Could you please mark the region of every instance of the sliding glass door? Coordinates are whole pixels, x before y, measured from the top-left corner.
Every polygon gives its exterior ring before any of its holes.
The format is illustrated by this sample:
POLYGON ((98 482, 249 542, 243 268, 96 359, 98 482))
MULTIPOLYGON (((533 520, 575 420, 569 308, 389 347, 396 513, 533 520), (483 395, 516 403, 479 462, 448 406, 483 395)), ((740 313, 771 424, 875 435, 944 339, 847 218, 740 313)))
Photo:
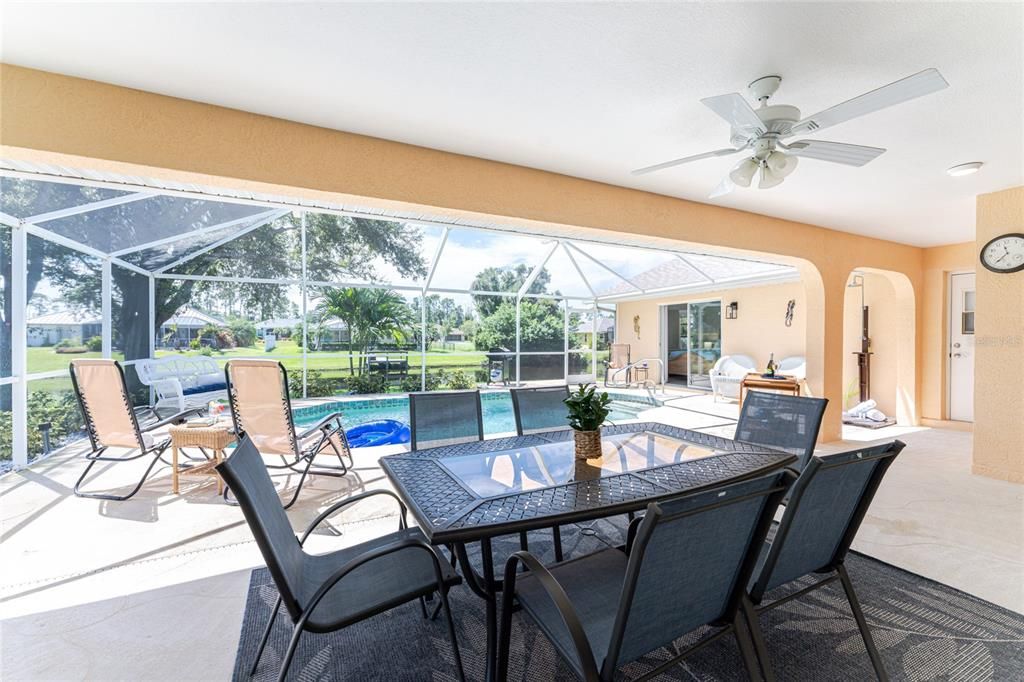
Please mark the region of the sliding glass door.
POLYGON ((710 371, 721 356, 721 340, 722 336, 721 319, 721 301, 710 301, 687 304, 686 329, 689 350, 688 357, 688 386, 710 389, 710 371))

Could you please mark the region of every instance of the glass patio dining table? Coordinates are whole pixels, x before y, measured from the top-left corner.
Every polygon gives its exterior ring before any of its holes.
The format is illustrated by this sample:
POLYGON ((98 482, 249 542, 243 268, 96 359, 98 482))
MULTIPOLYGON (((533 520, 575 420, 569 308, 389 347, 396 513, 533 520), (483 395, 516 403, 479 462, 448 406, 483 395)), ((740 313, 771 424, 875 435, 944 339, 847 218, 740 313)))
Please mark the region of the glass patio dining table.
POLYGON ((491 538, 639 511, 659 499, 755 477, 794 463, 796 456, 764 447, 658 423, 646 422, 604 427, 601 458, 575 460, 572 430, 564 430, 436 447, 380 458, 384 470, 432 545, 452 545, 470 590, 486 601, 487 657, 486 680, 494 679, 497 635, 497 598, 502 584, 495 577, 491 538), (480 542, 480 573, 470 563, 465 544, 480 542))

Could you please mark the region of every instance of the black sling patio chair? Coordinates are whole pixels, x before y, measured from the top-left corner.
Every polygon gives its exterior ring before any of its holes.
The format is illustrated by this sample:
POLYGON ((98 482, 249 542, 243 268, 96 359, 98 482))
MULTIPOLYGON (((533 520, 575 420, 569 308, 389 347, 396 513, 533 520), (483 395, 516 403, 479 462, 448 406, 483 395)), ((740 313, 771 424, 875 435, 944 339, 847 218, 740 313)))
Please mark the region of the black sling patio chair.
POLYGON ((479 390, 462 390, 458 391, 413 392, 409 394, 409 402, 411 441, 410 446, 412 450, 483 440, 482 410, 479 390))
POLYGON ((91 451, 84 456, 89 463, 73 487, 76 496, 114 501, 127 500, 138 492, 170 444, 169 437, 154 438, 155 431, 166 426, 183 422, 190 416, 199 415, 202 410, 190 409, 162 419, 150 407, 132 408, 122 366, 117 361, 106 359, 77 359, 70 362, 69 370, 72 383, 91 444, 91 451), (85 492, 80 488, 96 462, 116 463, 134 460, 148 456, 153 458, 134 488, 125 495, 97 492, 85 492), (140 425, 139 417, 142 412, 149 412, 149 419, 140 425), (112 450, 123 454, 110 454, 112 450))
MULTIPOLYGON (((556 386, 510 389, 517 432, 519 436, 550 431, 571 429, 568 422, 568 409, 564 403, 569 396, 569 387, 565 385, 556 386)), ((556 526, 552 528, 555 560, 562 561, 563 557, 560 528, 556 526)), ((523 459, 516 464, 528 470, 537 468, 536 463, 528 459, 523 459)), ((522 550, 529 547, 524 533, 520 543, 522 550)), ((538 477, 543 477, 543 473, 538 471, 538 477)))
POLYGON ((426 613, 424 598, 438 592, 446 618, 458 677, 464 679, 453 619, 448 599, 448 589, 462 581, 447 562, 441 560, 419 529, 407 527, 406 507, 396 495, 386 490, 373 490, 356 495, 332 505, 313 520, 300 538, 296 537, 261 457, 250 438, 245 437, 230 457, 216 467, 218 471, 232 489, 279 592, 250 673, 255 674, 282 603, 293 624, 292 635, 277 678, 284 681, 303 632, 325 633, 336 631, 414 600, 419 600, 424 617, 426 613), (350 505, 376 495, 387 495, 397 500, 401 512, 398 531, 354 546, 323 554, 308 554, 302 549, 305 541, 317 526, 334 513, 350 505))
POLYGON ((545 567, 529 552, 516 552, 506 562, 497 679, 507 680, 514 599, 540 628, 579 678, 587 681, 612 680, 618 668, 667 645, 705 624, 721 628, 637 679, 647 680, 660 675, 700 648, 732 632, 737 639, 750 679, 758 679, 758 664, 740 613, 740 602, 781 497, 796 475, 787 470, 746 481, 650 503, 644 516, 631 522, 625 550, 611 549, 545 567), (516 573, 521 562, 530 570, 527 574, 516 573))
POLYGON ((511 389, 510 391, 518 436, 570 428, 568 421, 568 409, 564 403, 569 396, 569 387, 567 385, 511 389))
POLYGON ((796 455, 799 461, 792 466, 801 471, 813 454, 817 440, 823 415, 828 403, 828 399, 795 396, 752 390, 747 392, 736 427, 735 440, 767 447, 796 455))
POLYGON ((743 611, 750 627, 765 679, 774 680, 774 674, 759 622, 758 613, 774 608, 838 580, 842 585, 879 681, 889 679, 869 630, 844 563, 848 551, 884 475, 905 444, 898 441, 822 457, 812 457, 793 486, 782 518, 773 536, 764 546, 747 596, 743 601, 743 611), (768 591, 810 574, 829 575, 809 586, 768 604, 762 604, 768 591))
MULTIPOLYGON (((298 484, 289 502, 285 506, 286 510, 295 503, 309 474, 340 477, 349 472, 342 455, 348 456, 350 466, 355 466, 339 412, 330 413, 300 432, 296 432, 290 398, 287 372, 282 363, 270 360, 237 359, 228 361, 225 367, 225 377, 232 418, 236 433, 248 435, 262 455, 279 455, 282 464, 266 464, 269 469, 287 469, 300 474, 298 484), (337 456, 339 465, 330 465, 315 461, 318 455, 337 456)), ((224 490, 226 500, 231 487, 224 490)))

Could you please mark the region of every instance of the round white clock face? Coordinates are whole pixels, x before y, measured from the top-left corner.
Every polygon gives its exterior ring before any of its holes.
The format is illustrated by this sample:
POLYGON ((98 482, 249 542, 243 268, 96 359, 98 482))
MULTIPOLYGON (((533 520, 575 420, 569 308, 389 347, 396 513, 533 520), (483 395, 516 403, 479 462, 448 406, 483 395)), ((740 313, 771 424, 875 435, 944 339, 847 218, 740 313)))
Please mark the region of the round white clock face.
POLYGON ((980 254, 982 263, 989 270, 1000 273, 1009 273, 1024 270, 1024 234, 1015 233, 1003 235, 993 239, 984 246, 980 254))

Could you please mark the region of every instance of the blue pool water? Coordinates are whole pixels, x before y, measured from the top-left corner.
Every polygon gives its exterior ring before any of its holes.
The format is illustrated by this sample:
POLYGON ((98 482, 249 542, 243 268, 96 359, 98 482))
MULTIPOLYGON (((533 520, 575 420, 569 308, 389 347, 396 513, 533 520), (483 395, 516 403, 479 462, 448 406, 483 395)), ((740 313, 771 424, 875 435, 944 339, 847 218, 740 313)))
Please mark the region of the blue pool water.
MULTIPOLYGON (((392 419, 408 424, 408 398, 403 395, 390 398, 352 399, 326 402, 311 406, 293 408, 296 425, 308 425, 333 412, 340 412, 346 429, 360 424, 383 419, 392 419)), ((484 433, 488 436, 515 432, 515 423, 510 394, 504 391, 481 393, 484 433)), ((636 419, 639 412, 656 406, 653 401, 641 397, 608 392, 612 399, 609 421, 613 422, 636 419)))

